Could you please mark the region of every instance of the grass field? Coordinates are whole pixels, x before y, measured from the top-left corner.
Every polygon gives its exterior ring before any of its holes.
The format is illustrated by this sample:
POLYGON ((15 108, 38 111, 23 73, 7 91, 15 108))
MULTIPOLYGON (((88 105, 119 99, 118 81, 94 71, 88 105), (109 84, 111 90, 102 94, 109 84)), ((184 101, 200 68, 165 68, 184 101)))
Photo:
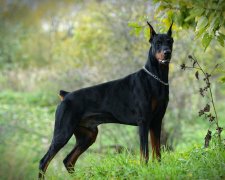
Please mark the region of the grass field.
MULTIPOLYGON (((116 153, 110 150, 105 150, 103 154, 94 150, 99 149, 99 141, 91 147, 91 150, 81 156, 77 163, 75 173, 69 176, 63 165, 62 161, 66 155, 71 149, 74 143, 73 137, 68 145, 61 151, 57 155, 50 165, 46 175, 47 179, 123 179, 225 179, 225 152, 224 145, 217 146, 212 142, 210 148, 207 149, 203 148, 204 136, 207 127, 200 122, 194 124, 188 123, 184 126, 182 138, 172 152, 163 151, 162 156, 162 161, 159 163, 150 161, 148 165, 140 164, 139 157, 138 143, 134 151, 126 150, 122 153, 116 153)), ((54 121, 54 113, 56 105, 58 101, 57 97, 49 100, 46 95, 39 93, 17 93, 9 91, 0 93, 0 143, 0 156, 1 160, 0 171, 0 179, 6 180, 25 179, 37 179, 38 165, 39 161, 47 149, 51 140, 54 121)), ((134 129, 129 130, 134 132, 134 129)))

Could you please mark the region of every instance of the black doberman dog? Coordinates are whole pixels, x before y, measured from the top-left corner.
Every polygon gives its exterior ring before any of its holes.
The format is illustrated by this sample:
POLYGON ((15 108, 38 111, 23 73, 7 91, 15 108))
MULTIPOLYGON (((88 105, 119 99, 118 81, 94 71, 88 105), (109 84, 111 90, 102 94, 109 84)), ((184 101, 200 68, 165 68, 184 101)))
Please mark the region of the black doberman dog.
POLYGON ((103 123, 115 123, 138 126, 139 128, 140 144, 141 160, 143 160, 147 163, 149 158, 148 139, 149 130, 151 136, 152 152, 153 158, 160 159, 160 141, 161 125, 167 106, 169 99, 169 94, 168 75, 173 43, 172 32, 172 24, 166 34, 157 34, 151 25, 147 22, 150 29, 150 39, 151 47, 149 51, 148 59, 144 67, 138 71, 121 79, 82 89, 72 92, 60 91, 62 101, 58 106, 55 117, 54 135, 49 149, 40 162, 39 171, 39 178, 43 178, 48 165, 56 154, 69 140, 72 136, 74 134, 76 138, 76 145, 63 161, 67 170, 70 172, 74 172, 74 166, 79 156, 85 151, 94 143, 98 133, 97 126, 103 123))

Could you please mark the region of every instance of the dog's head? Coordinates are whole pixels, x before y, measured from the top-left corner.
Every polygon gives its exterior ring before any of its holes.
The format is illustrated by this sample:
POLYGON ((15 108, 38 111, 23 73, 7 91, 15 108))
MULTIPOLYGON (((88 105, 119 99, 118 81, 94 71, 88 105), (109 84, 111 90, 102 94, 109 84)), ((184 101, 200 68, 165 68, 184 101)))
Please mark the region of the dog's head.
POLYGON ((168 65, 170 62, 171 57, 172 53, 173 43, 172 32, 172 28, 173 22, 169 28, 168 32, 165 34, 157 34, 154 30, 152 26, 151 26, 149 22, 146 23, 149 25, 150 31, 150 38, 149 42, 151 43, 151 52, 153 56, 154 56, 158 63, 168 65))

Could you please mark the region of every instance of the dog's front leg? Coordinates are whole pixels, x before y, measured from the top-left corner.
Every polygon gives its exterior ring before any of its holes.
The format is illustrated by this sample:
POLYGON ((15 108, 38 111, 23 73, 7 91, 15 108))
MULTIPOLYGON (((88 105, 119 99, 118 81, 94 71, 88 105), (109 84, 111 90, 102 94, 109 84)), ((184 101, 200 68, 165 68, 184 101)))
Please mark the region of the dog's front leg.
POLYGON ((150 129, 151 142, 152 146, 152 156, 153 160, 156 159, 159 161, 161 160, 160 145, 160 139, 161 127, 161 123, 157 125, 158 126, 152 127, 150 129))
POLYGON ((149 146, 148 139, 149 127, 149 123, 146 121, 142 119, 141 119, 139 123, 139 131, 140 143, 140 147, 141 161, 142 163, 144 161, 147 165, 149 158, 149 146))
POLYGON ((156 114, 155 112, 155 117, 152 122, 151 124, 150 131, 151 140, 152 148, 152 157, 153 159, 157 159, 159 162, 161 159, 160 144, 161 128, 162 124, 162 120, 166 111, 167 105, 169 103, 164 103, 166 104, 161 104, 156 114))

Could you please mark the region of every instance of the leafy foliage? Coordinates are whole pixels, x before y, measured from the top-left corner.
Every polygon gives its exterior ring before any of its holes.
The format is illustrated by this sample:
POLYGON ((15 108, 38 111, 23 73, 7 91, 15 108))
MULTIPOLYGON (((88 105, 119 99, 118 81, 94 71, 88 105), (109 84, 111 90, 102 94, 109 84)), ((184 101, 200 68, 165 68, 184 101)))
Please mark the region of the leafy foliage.
POLYGON ((158 11, 157 16, 162 21, 168 23, 168 21, 174 20, 178 26, 186 28, 193 27, 194 29, 196 38, 200 38, 203 46, 206 49, 214 38, 220 45, 224 47, 225 33, 225 13, 224 15, 225 9, 225 2, 222 0, 213 0, 205 1, 199 0, 183 1, 169 0, 165 1, 157 0, 153 0, 156 4, 157 8, 156 13, 158 11))

